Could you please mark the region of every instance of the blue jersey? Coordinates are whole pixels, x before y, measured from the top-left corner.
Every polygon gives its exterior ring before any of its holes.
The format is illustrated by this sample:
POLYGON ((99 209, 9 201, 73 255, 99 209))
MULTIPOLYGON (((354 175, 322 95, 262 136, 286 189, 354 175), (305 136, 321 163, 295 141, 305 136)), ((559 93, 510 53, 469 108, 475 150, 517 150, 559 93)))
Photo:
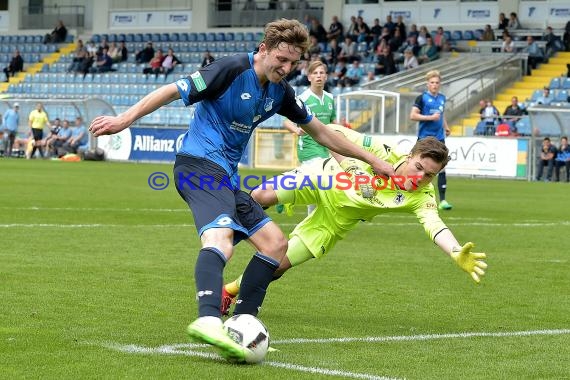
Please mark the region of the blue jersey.
POLYGON ((440 141, 445 141, 445 133, 443 124, 444 118, 444 111, 446 99, 444 95, 439 93, 435 96, 431 95, 427 90, 422 95, 418 96, 415 101, 414 106, 420 110, 420 114, 425 115, 431 115, 438 112, 442 115, 438 121, 419 121, 419 125, 418 138, 420 139, 431 136, 436 138, 440 141))
POLYGON ((262 87, 253 67, 254 52, 225 57, 214 61, 209 65, 176 82, 181 98, 186 106, 197 103, 194 115, 177 154, 205 158, 218 164, 226 170, 233 184, 237 185, 237 168, 243 152, 256 126, 277 113, 299 124, 308 124, 313 117, 301 100, 296 99, 294 90, 285 80, 278 83, 268 82, 262 87))

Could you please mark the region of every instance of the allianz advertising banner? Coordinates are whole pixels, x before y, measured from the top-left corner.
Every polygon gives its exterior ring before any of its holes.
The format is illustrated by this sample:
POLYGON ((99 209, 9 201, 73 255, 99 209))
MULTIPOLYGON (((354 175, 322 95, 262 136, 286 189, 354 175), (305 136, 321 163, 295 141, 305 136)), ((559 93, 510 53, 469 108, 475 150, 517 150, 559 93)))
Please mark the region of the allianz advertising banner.
MULTIPOLYGON (((173 129, 175 128, 144 128, 132 127, 124 130, 117 134, 109 136, 101 136, 97 138, 97 146, 105 151, 106 160, 133 161, 151 161, 174 162, 176 154, 182 143, 182 139, 188 128, 173 129)), ((249 166, 252 158, 250 142, 245 150, 241 162, 242 165, 249 166)))

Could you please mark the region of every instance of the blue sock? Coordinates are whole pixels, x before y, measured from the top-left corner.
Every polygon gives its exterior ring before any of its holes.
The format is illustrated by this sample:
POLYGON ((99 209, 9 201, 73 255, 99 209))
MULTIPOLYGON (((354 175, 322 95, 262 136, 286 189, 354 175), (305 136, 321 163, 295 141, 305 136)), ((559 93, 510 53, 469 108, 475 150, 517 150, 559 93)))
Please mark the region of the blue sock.
POLYGON ((252 258, 245 270, 242 278, 238 300, 236 302, 236 307, 234 311, 234 315, 241 314, 246 314, 257 315, 262 304, 269 284, 273 279, 273 275, 279 266, 279 262, 272 258, 257 252, 252 258))
POLYGON ((226 259, 222 252, 215 248, 210 247, 200 249, 195 268, 195 278, 197 294, 199 317, 208 316, 212 316, 221 317, 220 309, 222 288, 223 284, 223 271, 226 263, 226 259))

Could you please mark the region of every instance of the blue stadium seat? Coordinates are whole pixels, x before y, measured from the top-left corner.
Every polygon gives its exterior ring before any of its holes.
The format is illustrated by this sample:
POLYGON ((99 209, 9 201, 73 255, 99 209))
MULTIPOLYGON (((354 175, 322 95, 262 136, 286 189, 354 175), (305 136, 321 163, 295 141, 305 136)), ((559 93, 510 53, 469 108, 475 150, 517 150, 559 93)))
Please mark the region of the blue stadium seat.
POLYGON ((169 41, 176 42, 178 42, 180 40, 180 36, 179 33, 171 33, 169 36, 169 41))
POLYGON ((244 35, 244 40, 247 41, 253 41, 254 39, 254 33, 252 32, 246 32, 244 35))
POLYGON ((475 38, 473 31, 469 30, 467 30, 463 32, 463 39, 466 40, 474 40, 475 38))
POLYGON ((568 102, 568 91, 563 89, 556 91, 554 95, 554 101, 557 102, 568 102))
POLYGON ((194 42, 198 41, 198 34, 194 32, 191 32, 187 34, 188 40, 190 42, 194 42))
POLYGON ((110 33, 112 34, 109 34, 108 38, 108 42, 118 42, 118 39, 116 34, 114 33, 110 33))
POLYGON ((570 77, 565 77, 562 82, 561 87, 564 89, 570 89, 570 77))
POLYGON ((456 30, 451 33, 451 40, 458 41, 463 39, 463 36, 462 31, 458 30, 456 30))
POLYGON ((542 95, 543 91, 539 89, 535 89, 537 90, 534 90, 531 96, 530 101, 531 102, 536 102, 541 95, 542 95))
POLYGON ((169 42, 170 40, 170 35, 167 33, 161 33, 160 37, 160 41, 163 42, 169 42))
POLYGON ((556 89, 557 89, 561 88, 561 81, 560 77, 555 77, 551 79, 549 86, 551 90, 556 89))
POLYGON ((135 38, 133 37, 135 37, 133 33, 127 33, 126 36, 125 41, 126 43, 130 43, 134 42, 135 38))
POLYGON ((225 35, 225 40, 228 41, 234 41, 234 33, 232 32, 226 32, 225 35))
POLYGON ((202 41, 206 41, 206 33, 202 32, 198 33, 197 34, 197 41, 201 42, 202 41))
POLYGON ((242 32, 236 32, 234 36, 235 41, 244 41, 245 37, 244 33, 242 32))
POLYGON ((528 116, 526 116, 522 118, 516 123, 517 132, 522 135, 526 136, 530 136, 531 134, 531 129, 530 120, 528 116))

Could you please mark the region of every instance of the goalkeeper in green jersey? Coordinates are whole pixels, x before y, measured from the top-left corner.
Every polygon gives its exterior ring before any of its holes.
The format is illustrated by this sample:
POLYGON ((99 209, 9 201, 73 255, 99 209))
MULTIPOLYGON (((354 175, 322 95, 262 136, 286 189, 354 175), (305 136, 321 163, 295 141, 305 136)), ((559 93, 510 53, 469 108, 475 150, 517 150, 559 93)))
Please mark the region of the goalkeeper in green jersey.
MULTIPOLYGON (((316 204, 316 209, 295 227, 290 236, 287 252, 273 276, 278 279, 284 272, 313 258, 320 258, 329 253, 338 241, 342 239, 362 221, 371 221, 375 215, 396 212, 414 213, 429 237, 445 253, 450 256, 459 267, 470 275, 478 284, 487 267, 485 254, 472 252, 473 243, 460 244, 439 216, 432 179, 445 167, 449 160, 449 152, 446 145, 431 136, 418 141, 408 155, 399 154, 390 147, 382 143, 382 137, 364 135, 341 126, 329 125, 349 139, 392 165, 396 175, 388 179, 375 176, 369 165, 351 158, 347 158, 331 152, 334 158, 323 159, 310 166, 296 169, 261 185, 252 191, 252 197, 263 206, 270 206, 277 203, 316 204)), ((221 312, 227 314, 234 297, 239 292, 240 278, 224 286, 221 312)))

